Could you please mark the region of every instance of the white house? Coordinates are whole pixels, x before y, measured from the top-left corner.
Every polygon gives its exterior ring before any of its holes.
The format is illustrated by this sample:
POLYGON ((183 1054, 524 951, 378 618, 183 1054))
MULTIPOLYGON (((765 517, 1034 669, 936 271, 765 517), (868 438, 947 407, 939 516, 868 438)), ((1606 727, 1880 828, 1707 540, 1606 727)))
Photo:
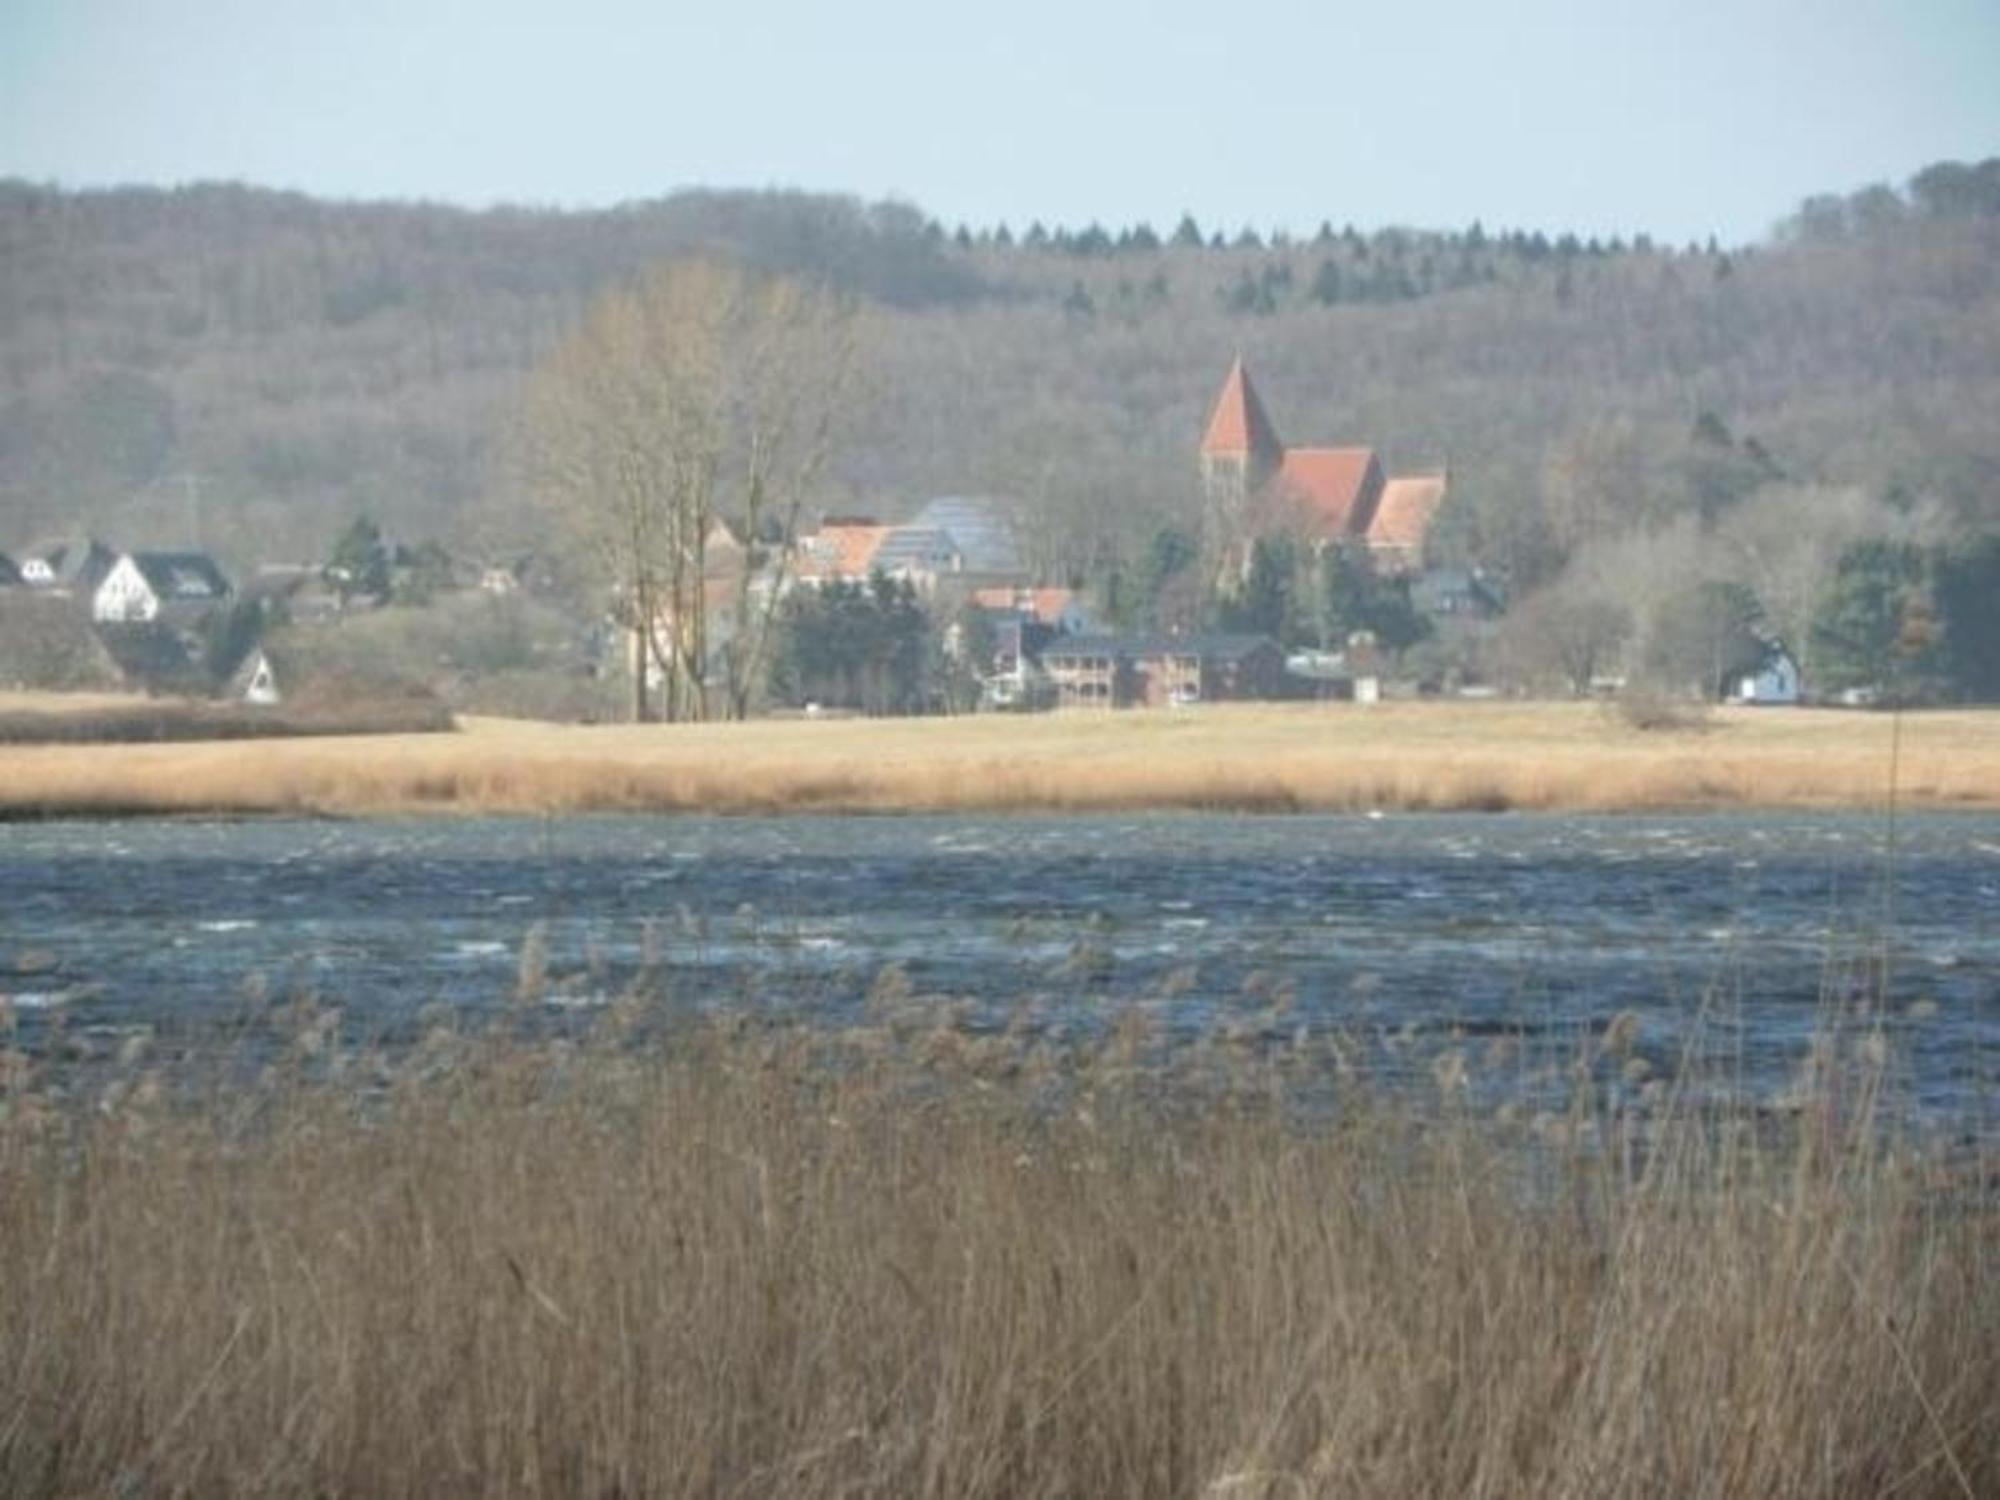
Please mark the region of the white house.
POLYGON ((62 592, 91 596, 117 559, 118 553, 96 539, 85 537, 42 542, 32 547, 17 563, 22 581, 31 587, 62 592))
POLYGON ((1797 704, 1800 700, 1802 682, 1799 668, 1792 655, 1781 646, 1772 651, 1761 667, 1741 678, 1735 695, 1738 701, 1748 704, 1797 704))
POLYGON ((133 553, 121 554, 92 595, 92 616, 99 623, 145 623, 157 619, 163 609, 182 604, 211 605, 228 597, 231 587, 211 558, 201 553, 133 553))

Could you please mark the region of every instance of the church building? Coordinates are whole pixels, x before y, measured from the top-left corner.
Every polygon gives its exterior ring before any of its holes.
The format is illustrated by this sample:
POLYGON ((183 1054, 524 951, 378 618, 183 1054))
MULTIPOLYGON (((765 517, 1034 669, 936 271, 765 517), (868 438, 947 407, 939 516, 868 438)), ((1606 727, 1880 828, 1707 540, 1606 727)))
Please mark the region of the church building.
POLYGON ((1225 554, 1243 547, 1255 536, 1282 531, 1316 546, 1355 541, 1366 546, 1379 572, 1397 574, 1420 572, 1431 527, 1447 491, 1445 471, 1387 478, 1373 449, 1366 447, 1287 448, 1271 423, 1241 357, 1231 367, 1212 412, 1200 449, 1201 475, 1213 536, 1225 554))

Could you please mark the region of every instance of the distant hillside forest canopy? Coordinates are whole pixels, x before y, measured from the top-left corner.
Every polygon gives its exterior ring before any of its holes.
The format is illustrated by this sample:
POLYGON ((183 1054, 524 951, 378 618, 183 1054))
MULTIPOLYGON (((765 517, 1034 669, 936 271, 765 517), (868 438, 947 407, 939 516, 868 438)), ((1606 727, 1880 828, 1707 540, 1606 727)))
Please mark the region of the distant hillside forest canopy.
POLYGON ((526 375, 599 290, 664 257, 700 253, 833 282, 867 304, 873 375, 865 414, 846 444, 827 506, 901 517, 934 494, 1007 494, 1026 505, 1042 570, 1084 580, 1143 554, 1160 527, 1195 522, 1194 449, 1218 379, 1238 351, 1253 361, 1279 427, 1333 443, 1369 443, 1394 470, 1450 464, 1441 548, 1504 572, 1518 592, 1555 575, 1582 543, 1724 506, 1764 483, 1832 487, 1900 505, 1926 500, 1960 525, 2000 528, 2000 160, 1928 167, 1905 186, 1810 200, 1763 245, 1729 248, 1502 232, 1361 231, 1335 222, 1294 238, 1210 225, 947 228, 907 206, 787 192, 693 192, 601 212, 339 203, 233 185, 78 192, 0 182, 0 546, 82 524, 130 545, 208 543, 232 563, 317 557, 357 513, 378 516, 399 539, 441 538, 457 552, 521 542, 503 457, 526 375))

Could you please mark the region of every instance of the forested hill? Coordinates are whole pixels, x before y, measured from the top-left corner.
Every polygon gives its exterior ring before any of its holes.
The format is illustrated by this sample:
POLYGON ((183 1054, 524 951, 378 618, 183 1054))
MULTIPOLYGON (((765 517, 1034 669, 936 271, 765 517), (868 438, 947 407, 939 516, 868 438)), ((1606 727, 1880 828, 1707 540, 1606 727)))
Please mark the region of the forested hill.
POLYGON ((1723 503, 1765 483, 1849 489, 2000 527, 2000 161, 1926 168, 1905 187, 1810 201, 1757 247, 1669 246, 1468 229, 1449 233, 1347 228, 1337 206, 1319 233, 1285 240, 1205 226, 950 229, 907 207, 791 193, 696 192, 598 213, 334 203, 233 185, 75 193, 0 182, 0 549, 82 523, 128 543, 204 541, 235 561, 315 556, 358 511, 378 516, 397 536, 477 547, 498 523, 503 447, 523 377, 597 290, 654 259, 700 251, 835 280, 870 304, 871 398, 828 501, 897 516, 936 493, 1010 493, 1037 511, 1050 565, 1078 569, 1133 548, 1192 506, 1192 455, 1205 409, 1234 352, 1249 357, 1281 434, 1294 443, 1372 443, 1391 469, 1450 464, 1449 542, 1532 583, 1587 538, 1723 503))

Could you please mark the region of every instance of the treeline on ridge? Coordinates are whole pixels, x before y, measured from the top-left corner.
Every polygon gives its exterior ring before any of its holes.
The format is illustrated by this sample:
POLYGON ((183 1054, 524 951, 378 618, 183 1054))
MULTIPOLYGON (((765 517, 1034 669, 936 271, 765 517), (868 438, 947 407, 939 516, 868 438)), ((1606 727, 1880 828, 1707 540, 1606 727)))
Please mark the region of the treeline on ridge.
POLYGON ((354 514, 377 514, 401 537, 445 539, 458 552, 529 542, 500 457, 524 379, 597 292, 661 258, 700 253, 833 282, 870 309, 871 396, 829 489, 828 505, 896 517, 943 492, 1008 494, 1030 512, 1039 568, 1054 581, 1090 581, 1140 558, 1161 526, 1190 526, 1198 501, 1191 454, 1215 383, 1235 351, 1250 355, 1281 431, 1298 443, 1370 443, 1394 470, 1448 463, 1453 485, 1441 545, 1506 577, 1517 596, 1554 577, 1594 541, 1702 517, 1772 484, 1930 510, 1960 530, 2000 524, 2000 161, 1928 166, 1906 185, 1808 201, 1762 245, 1721 248, 1471 228, 1452 232, 1324 227, 1297 237, 1210 226, 944 227, 910 206, 788 192, 693 192, 597 212, 333 203, 236 185, 74 192, 11 181, 0 191, 0 497, 14 547, 51 528, 97 527, 128 545, 205 543, 234 563, 314 557, 354 514))

